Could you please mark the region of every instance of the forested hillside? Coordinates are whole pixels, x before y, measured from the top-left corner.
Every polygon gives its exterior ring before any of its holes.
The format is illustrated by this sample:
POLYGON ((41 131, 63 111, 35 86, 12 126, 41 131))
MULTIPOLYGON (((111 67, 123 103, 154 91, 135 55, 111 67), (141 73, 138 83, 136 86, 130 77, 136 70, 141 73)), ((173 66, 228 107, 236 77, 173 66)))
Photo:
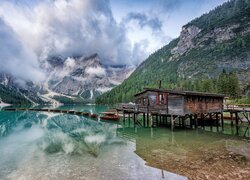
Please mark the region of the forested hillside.
POLYGON ((162 88, 173 89, 224 93, 232 98, 236 98, 240 96, 249 93, 250 75, 250 1, 246 0, 232 0, 224 4, 183 26, 180 37, 172 41, 167 45, 151 55, 136 69, 132 75, 119 86, 104 94, 96 99, 96 103, 106 103, 110 104, 120 102, 126 102, 133 101, 133 95, 141 90, 145 87, 158 87, 159 80, 163 81, 162 88))

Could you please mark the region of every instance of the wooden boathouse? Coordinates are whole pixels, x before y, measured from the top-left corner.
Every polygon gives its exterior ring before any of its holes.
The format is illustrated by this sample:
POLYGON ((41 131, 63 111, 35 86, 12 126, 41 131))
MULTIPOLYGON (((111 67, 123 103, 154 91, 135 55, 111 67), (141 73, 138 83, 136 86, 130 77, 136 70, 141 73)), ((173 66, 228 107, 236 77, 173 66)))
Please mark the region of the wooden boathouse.
POLYGON ((223 104, 225 95, 220 94, 206 93, 186 91, 169 90, 150 88, 145 88, 143 91, 134 95, 134 104, 121 104, 117 107, 117 111, 122 112, 125 121, 126 114, 130 120, 131 113, 133 116, 136 123, 136 115, 143 114, 143 126, 147 126, 170 125, 172 129, 176 126, 187 127, 193 128, 193 125, 196 129, 198 125, 205 127, 205 125, 213 123, 218 127, 220 123, 223 129, 223 104))

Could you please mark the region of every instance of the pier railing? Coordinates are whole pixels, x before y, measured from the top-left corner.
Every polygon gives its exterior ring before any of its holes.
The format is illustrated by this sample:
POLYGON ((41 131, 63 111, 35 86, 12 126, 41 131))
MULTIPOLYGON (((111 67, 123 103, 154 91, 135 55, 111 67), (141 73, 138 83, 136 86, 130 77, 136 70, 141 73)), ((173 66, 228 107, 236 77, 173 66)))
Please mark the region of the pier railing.
POLYGON ((224 104, 224 110, 233 110, 246 111, 250 111, 250 104, 224 104))
POLYGON ((119 110, 123 111, 139 113, 139 112, 142 113, 148 113, 146 112, 155 113, 166 114, 168 110, 168 107, 165 105, 156 105, 152 106, 137 104, 132 104, 120 103, 122 104, 117 104, 116 109, 119 110))

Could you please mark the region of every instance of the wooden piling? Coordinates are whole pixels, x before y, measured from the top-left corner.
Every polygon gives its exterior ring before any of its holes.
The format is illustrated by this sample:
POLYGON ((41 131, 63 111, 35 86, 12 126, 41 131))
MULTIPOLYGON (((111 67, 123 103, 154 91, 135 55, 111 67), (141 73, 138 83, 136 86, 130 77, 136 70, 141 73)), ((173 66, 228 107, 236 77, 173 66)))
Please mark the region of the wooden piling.
POLYGON ((239 113, 235 112, 236 122, 236 135, 239 135, 239 119, 238 114, 239 113))
POLYGON ((135 128, 136 122, 136 116, 134 112, 133 115, 134 126, 135 128))
POLYGON ((174 121, 174 117, 175 116, 171 115, 171 129, 173 132, 175 124, 174 121))
POLYGON ((130 128, 130 113, 128 113, 128 116, 129 126, 130 128))
POLYGON ((219 120, 218 113, 216 113, 216 125, 217 133, 219 130, 219 120))
POLYGON ((192 114, 189 115, 190 121, 190 127, 192 130, 193 126, 193 121, 192 114))
POLYGON ((149 127, 149 113, 147 113, 147 127, 149 127))
POLYGON ((223 112, 221 112, 221 123, 222 133, 224 130, 224 121, 223 112))
POLYGON ((234 125, 233 120, 233 114, 234 113, 230 112, 231 122, 231 127, 235 126, 234 125))
POLYGON ((210 125, 210 131, 213 131, 213 125, 212 121, 213 119, 212 120, 212 115, 213 114, 209 113, 210 125))
POLYGON ((145 128, 146 125, 145 120, 146 116, 145 118, 145 113, 143 113, 143 125, 145 128))
POLYGON ((198 121, 197 114, 194 114, 195 125, 195 129, 199 128, 198 127, 198 121))
POLYGON ((205 130, 205 117, 203 113, 201 113, 201 117, 202 125, 203 130, 205 130))

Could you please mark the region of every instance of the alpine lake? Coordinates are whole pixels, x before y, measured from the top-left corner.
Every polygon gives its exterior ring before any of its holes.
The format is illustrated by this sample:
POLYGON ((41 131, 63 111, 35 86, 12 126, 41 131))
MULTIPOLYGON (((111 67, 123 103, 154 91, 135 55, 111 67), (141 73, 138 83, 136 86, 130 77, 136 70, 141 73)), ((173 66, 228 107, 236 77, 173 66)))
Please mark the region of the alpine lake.
MULTIPOLYGON (((176 129, 172 132, 170 128, 165 127, 149 128, 134 126, 132 120, 130 124, 125 120, 125 124, 122 119, 118 122, 103 121, 82 116, 67 114, 47 112, 21 111, 17 111, 9 112, 0 110, 0 179, 14 180, 19 179, 25 180, 48 179, 58 180, 69 179, 108 179, 139 179, 143 180, 168 179, 250 179, 250 139, 236 136, 234 131, 226 124, 224 133, 208 129, 204 130, 176 129)), ((111 108, 107 106, 87 105, 79 106, 61 106, 56 108, 86 112, 93 114, 98 114, 111 108)))

